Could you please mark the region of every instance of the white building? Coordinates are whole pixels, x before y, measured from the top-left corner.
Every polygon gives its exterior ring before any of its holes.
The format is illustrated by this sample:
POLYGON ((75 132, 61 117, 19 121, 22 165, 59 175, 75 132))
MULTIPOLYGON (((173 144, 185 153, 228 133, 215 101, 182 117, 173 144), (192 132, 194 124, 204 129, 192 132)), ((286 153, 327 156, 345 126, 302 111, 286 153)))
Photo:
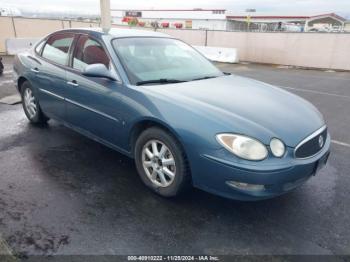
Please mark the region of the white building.
POLYGON ((17 8, 13 7, 3 6, 1 7, 0 5, 0 16, 19 16, 21 15, 21 11, 17 8))
POLYGON ((313 28, 323 28, 327 31, 331 31, 333 27, 334 28, 343 29, 346 19, 337 15, 333 13, 323 14, 302 14, 298 13, 297 15, 293 14, 281 14, 261 12, 247 13, 228 12, 226 18, 226 19, 230 21, 230 30, 247 30, 248 25, 248 21, 249 23, 250 30, 263 31, 276 31, 280 30, 289 31, 308 31, 313 28), (299 27, 299 30, 295 29, 299 27))
POLYGON ((112 9, 111 12, 113 23, 118 24, 122 24, 127 25, 127 23, 123 22, 123 18, 128 17, 135 17, 138 21, 147 25, 156 22, 158 23, 159 27, 163 27, 176 28, 176 24, 181 24, 182 28, 193 29, 221 30, 227 30, 226 9, 192 9, 162 10, 158 9, 146 10, 118 10, 112 9))
POLYGON ((136 19, 140 26, 151 26, 151 23, 157 22, 159 27, 194 29, 219 30, 236 31, 297 31, 308 31, 315 28, 318 31, 330 31, 334 30, 343 31, 345 23, 345 19, 333 13, 325 14, 281 14, 261 12, 240 12, 228 11, 224 9, 161 9, 135 10, 120 10, 112 9, 111 14, 113 19, 113 23, 120 25, 125 25, 129 24, 125 20, 126 17, 136 19))

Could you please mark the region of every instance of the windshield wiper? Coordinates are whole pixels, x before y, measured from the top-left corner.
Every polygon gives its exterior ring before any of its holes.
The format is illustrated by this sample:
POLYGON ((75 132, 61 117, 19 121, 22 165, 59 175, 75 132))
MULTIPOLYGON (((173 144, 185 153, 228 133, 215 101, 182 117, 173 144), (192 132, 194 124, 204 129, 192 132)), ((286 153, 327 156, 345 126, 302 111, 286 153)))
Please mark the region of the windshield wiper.
POLYGON ((184 80, 170 79, 155 79, 153 80, 148 80, 136 82, 136 84, 137 86, 142 85, 155 83, 164 84, 171 83, 175 83, 188 82, 184 80))
POLYGON ((203 76, 205 77, 196 78, 191 80, 191 81, 202 80, 214 78, 217 78, 219 76, 203 76))

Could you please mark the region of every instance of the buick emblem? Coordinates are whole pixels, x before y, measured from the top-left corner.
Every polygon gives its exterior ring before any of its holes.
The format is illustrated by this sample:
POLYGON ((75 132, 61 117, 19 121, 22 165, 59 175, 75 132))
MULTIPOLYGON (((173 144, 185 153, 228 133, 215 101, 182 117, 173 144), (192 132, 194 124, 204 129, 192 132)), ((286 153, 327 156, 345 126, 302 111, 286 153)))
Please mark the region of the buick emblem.
POLYGON ((321 147, 322 149, 323 143, 324 145, 324 140, 322 135, 320 135, 318 141, 320 149, 321 147))

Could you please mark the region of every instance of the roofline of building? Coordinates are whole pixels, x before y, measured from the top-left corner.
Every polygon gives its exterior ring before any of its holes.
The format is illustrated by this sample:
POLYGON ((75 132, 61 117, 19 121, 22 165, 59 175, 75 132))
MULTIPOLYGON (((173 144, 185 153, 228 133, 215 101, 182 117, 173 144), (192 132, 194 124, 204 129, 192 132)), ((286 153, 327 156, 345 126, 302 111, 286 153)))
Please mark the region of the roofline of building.
MULTIPOLYGON (((262 16, 250 16, 251 19, 256 19, 254 18, 261 19, 307 19, 311 17, 309 16, 264 16, 260 15, 262 16)), ((233 18, 239 19, 243 19, 248 17, 246 16, 233 16, 229 15, 225 17, 229 19, 235 19, 233 18)))
MULTIPOLYGON (((323 14, 312 16, 300 16, 280 15, 276 16, 262 15, 251 15, 250 18, 253 19, 314 19, 318 17, 323 17, 328 16, 333 17, 340 20, 345 21, 346 21, 346 19, 334 13, 326 13, 328 14, 323 14)), ((246 16, 241 16, 243 15, 238 16, 232 15, 227 15, 226 18, 229 19, 243 19, 248 17, 246 16)))
POLYGON ((194 8, 196 9, 111 9, 111 11, 158 11, 156 12, 163 11, 196 11, 228 11, 225 9, 205 9, 197 8, 199 9, 194 8))
POLYGON ((346 20, 345 18, 338 15, 334 13, 325 13, 327 14, 322 14, 314 16, 309 17, 312 18, 313 18, 313 19, 318 17, 329 16, 336 18, 343 21, 347 21, 346 20))

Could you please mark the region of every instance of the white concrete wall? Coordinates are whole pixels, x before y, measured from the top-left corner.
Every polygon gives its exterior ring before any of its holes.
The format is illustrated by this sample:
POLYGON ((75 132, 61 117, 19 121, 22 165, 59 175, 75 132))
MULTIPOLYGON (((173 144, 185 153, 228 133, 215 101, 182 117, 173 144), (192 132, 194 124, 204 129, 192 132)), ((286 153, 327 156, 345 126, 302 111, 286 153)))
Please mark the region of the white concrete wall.
POLYGON ((193 45, 194 48, 201 53, 208 59, 212 61, 228 63, 238 63, 239 61, 238 52, 237 54, 237 49, 233 48, 220 47, 202 46, 197 46, 193 45))
POLYGON ((10 38, 6 39, 6 46, 7 54, 12 55, 22 52, 30 48, 37 43, 40 39, 41 38, 10 38))

